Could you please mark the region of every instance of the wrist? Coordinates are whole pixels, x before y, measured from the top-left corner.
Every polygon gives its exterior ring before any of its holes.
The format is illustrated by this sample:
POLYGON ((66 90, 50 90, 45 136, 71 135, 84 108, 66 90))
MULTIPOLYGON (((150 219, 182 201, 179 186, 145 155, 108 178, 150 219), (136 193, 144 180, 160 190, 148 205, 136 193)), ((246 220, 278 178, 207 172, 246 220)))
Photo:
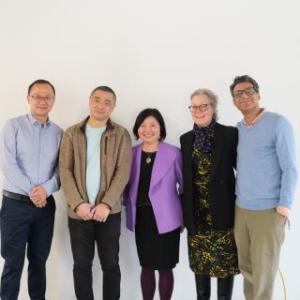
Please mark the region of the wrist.
POLYGON ((74 209, 75 213, 77 213, 80 206, 86 202, 82 202, 78 204, 74 209))
POLYGON ((107 203, 103 202, 100 203, 100 204, 106 206, 110 211, 111 209, 111 208, 107 203))

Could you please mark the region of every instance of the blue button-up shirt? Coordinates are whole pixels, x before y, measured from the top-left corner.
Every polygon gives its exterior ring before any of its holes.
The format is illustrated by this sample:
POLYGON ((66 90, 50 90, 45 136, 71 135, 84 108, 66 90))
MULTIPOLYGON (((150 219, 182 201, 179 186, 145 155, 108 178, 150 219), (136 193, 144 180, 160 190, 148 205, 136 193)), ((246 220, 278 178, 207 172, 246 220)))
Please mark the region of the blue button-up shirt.
POLYGON ((43 127, 31 114, 27 114, 8 120, 5 125, 2 131, 1 144, 1 166, 4 176, 3 188, 8 191, 25 195, 29 195, 30 191, 37 185, 42 185, 49 196, 59 189, 60 185, 58 169, 58 161, 59 147, 62 135, 62 129, 52 122, 48 120, 43 127))

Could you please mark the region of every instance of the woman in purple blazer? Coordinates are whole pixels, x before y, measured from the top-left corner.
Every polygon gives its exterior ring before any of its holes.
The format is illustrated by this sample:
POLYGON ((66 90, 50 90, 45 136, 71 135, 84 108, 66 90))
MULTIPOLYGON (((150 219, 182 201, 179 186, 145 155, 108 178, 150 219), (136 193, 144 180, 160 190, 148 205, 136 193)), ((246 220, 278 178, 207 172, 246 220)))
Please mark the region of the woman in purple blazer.
POLYGON ((133 156, 131 172, 129 183, 124 196, 127 214, 127 225, 128 229, 135 232, 137 250, 141 267, 141 287, 144 300, 152 300, 155 292, 155 270, 159 271, 159 292, 161 300, 167 300, 171 299, 173 288, 173 269, 177 263, 179 258, 179 251, 180 231, 183 221, 181 202, 179 194, 182 187, 182 160, 180 150, 176 147, 163 142, 166 136, 165 124, 162 116, 157 109, 148 108, 142 111, 138 116, 134 125, 133 132, 136 138, 141 140, 141 143, 133 148, 133 156))

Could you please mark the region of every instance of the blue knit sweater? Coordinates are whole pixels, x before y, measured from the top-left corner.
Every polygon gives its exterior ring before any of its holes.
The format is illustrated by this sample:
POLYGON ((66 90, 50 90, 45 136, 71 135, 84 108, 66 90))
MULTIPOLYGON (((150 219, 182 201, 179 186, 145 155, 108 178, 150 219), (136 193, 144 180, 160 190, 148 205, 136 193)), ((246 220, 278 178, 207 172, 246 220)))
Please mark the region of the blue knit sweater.
POLYGON ((239 122, 237 126, 239 133, 239 137, 237 163, 237 172, 236 191, 237 197, 236 202, 239 207, 251 210, 260 210, 273 208, 279 205, 290 208, 293 201, 297 178, 296 162, 295 157, 295 144, 292 126, 285 117, 275 113, 265 112, 262 116, 252 127, 248 128, 243 122, 239 122))

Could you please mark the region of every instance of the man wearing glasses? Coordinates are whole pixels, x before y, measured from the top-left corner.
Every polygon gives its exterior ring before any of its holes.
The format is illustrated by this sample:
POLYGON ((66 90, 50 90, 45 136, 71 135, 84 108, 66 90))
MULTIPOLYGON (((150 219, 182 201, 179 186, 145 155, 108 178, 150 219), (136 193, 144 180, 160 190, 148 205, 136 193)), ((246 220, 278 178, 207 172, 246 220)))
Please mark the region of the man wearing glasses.
POLYGON ((68 221, 74 262, 73 273, 75 292, 77 300, 94 300, 92 285, 92 266, 96 242, 103 275, 103 300, 116 300, 120 298, 120 289, 119 246, 121 211, 121 196, 124 188, 128 181, 131 162, 131 142, 129 134, 126 129, 111 121, 110 116, 116 106, 116 95, 111 88, 105 86, 95 87, 91 94, 89 101, 90 115, 82 121, 66 130, 62 140, 60 155, 60 171, 62 186, 69 209, 69 217, 68 221))
POLYGON ((63 130, 49 120, 49 113, 53 107, 55 100, 55 87, 48 81, 39 79, 35 81, 29 86, 27 98, 31 113, 8 120, 3 129, 1 140, 1 167, 4 175, 3 196, 1 211, 1 254, 5 262, 1 278, 1 300, 18 300, 20 282, 24 261, 26 247, 27 245, 28 271, 28 290, 30 299, 45 299, 46 281, 46 273, 45 266, 50 250, 53 232, 55 204, 52 194, 58 190, 60 186, 58 171, 58 158, 59 146, 63 130))
POLYGON ((230 88, 235 106, 242 112, 244 119, 237 125, 239 134, 237 165, 235 226, 234 230, 238 252, 239 267, 244 277, 244 293, 247 300, 271 300, 275 276, 279 265, 280 248, 284 240, 284 230, 293 200, 296 183, 295 145, 292 127, 286 118, 278 114, 269 112, 260 107, 260 100, 259 87, 256 81, 251 77, 244 75, 235 78, 230 88))

